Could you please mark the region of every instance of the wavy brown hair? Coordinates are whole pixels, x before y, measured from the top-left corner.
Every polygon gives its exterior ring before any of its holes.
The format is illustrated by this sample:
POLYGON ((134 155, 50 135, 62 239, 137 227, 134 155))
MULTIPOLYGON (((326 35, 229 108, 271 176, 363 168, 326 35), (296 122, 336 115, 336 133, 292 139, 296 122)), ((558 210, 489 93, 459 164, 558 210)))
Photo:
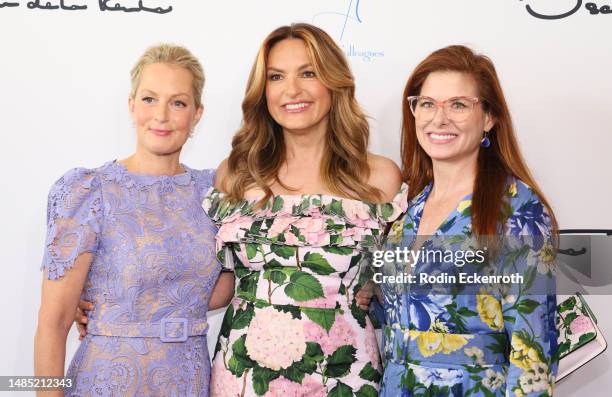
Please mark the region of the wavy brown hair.
POLYGON ((415 197, 433 179, 432 160, 419 145, 416 136, 415 120, 411 112, 407 96, 419 95, 423 85, 430 73, 440 71, 453 71, 467 74, 475 80, 484 111, 489 113, 495 119, 495 124, 489 135, 491 147, 479 149, 476 176, 472 201, 472 229, 476 236, 492 236, 497 234, 499 222, 505 223, 505 218, 511 214, 504 213, 504 195, 508 177, 513 176, 530 186, 542 202, 551 218, 553 234, 557 232, 557 223, 551 207, 530 172, 520 151, 509 111, 494 65, 488 57, 476 53, 464 46, 454 45, 437 50, 424 59, 416 68, 408 80, 404 90, 401 152, 402 156, 403 179, 409 186, 409 200, 415 197))
POLYGON ((266 192, 259 205, 268 201, 273 195, 270 185, 277 182, 289 190, 296 190, 286 186, 279 180, 278 173, 287 156, 282 128, 271 116, 267 107, 265 92, 268 56, 274 45, 285 39, 298 39, 304 42, 317 78, 332 93, 325 152, 320 167, 320 174, 329 191, 336 195, 373 202, 381 198, 381 191, 367 183, 370 173, 367 156, 369 136, 369 126, 366 118, 356 100, 354 79, 343 52, 328 34, 313 25, 302 23, 277 28, 269 34, 261 45, 250 73, 242 106, 243 116, 242 126, 232 139, 232 149, 228 159, 228 176, 223 185, 231 202, 242 199, 247 189, 257 187, 266 192))

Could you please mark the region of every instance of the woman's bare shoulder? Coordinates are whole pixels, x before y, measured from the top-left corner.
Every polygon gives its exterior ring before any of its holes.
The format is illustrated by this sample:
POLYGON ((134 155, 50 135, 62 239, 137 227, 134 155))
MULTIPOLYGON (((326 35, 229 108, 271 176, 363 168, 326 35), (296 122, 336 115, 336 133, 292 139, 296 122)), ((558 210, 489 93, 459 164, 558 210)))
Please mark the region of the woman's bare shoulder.
POLYGON ((226 192, 225 186, 225 182, 229 174, 228 158, 225 158, 219 165, 217 168, 216 173, 214 184, 215 188, 223 192, 226 192))
POLYGON ((399 168, 395 162, 389 158, 371 153, 368 153, 368 164, 370 167, 370 175, 368 183, 382 191, 384 196, 382 201, 387 202, 393 199, 400 189, 402 181, 402 176, 399 168))

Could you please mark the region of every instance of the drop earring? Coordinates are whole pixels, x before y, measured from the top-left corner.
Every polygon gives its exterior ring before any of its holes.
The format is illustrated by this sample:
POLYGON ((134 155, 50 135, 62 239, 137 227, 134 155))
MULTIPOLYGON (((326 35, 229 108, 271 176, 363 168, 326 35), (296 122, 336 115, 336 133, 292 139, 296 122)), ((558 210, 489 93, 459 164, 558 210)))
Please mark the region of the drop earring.
POLYGON ((491 142, 488 136, 489 132, 485 130, 484 135, 484 136, 481 141, 480 146, 486 148, 490 147, 491 142))

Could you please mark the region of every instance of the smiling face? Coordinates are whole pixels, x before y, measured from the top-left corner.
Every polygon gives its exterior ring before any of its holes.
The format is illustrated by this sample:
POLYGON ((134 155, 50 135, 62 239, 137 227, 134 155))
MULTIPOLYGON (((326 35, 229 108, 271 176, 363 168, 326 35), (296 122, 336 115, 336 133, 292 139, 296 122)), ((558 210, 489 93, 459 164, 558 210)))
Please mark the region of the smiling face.
MULTIPOLYGON (((483 110, 482 103, 476 103, 468 118, 460 122, 454 122, 449 119, 442 108, 438 108, 432 121, 424 122, 415 119, 415 123, 417 139, 420 145, 434 163, 438 161, 452 162, 470 159, 476 160, 481 141, 483 137, 484 131, 488 131, 493 127, 494 122, 491 116, 483 110)), ((439 102, 455 97, 478 97, 479 93, 475 80, 467 74, 451 71, 431 72, 424 82, 419 95, 430 97, 439 102)))
POLYGON ((196 108, 192 84, 193 77, 189 71, 183 67, 160 63, 154 63, 145 66, 142 71, 136 94, 129 99, 129 107, 137 132, 138 150, 143 150, 153 155, 160 156, 178 153, 188 138, 190 133, 202 116, 203 107, 196 108))
POLYGON ((299 39, 285 39, 275 44, 270 51, 268 58, 267 77, 265 91, 268 110, 273 119, 282 127, 285 132, 303 134, 314 130, 319 131, 325 131, 327 127, 328 117, 331 106, 331 91, 321 83, 317 77, 307 51, 305 43, 299 39))

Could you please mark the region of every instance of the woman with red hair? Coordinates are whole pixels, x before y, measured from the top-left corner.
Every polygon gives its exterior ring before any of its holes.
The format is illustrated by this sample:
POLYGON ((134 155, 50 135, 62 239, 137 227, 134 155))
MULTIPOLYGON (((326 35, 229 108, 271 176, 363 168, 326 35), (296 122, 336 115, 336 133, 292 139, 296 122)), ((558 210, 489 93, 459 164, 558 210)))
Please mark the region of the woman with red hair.
POLYGON ((391 228, 387 248, 391 251, 409 249, 423 254, 450 247, 455 259, 450 264, 443 260, 423 256, 410 265, 397 259, 382 266, 382 274, 410 274, 418 278, 416 284, 381 283, 385 312, 385 369, 380 396, 434 395, 439 396, 460 396, 551 395, 554 382, 556 339, 554 316, 556 306, 553 244, 556 231, 556 221, 550 206, 533 178, 520 153, 508 108, 494 67, 490 59, 463 46, 449 46, 432 53, 415 68, 404 90, 402 144, 403 179, 408 185, 408 210, 391 228), (460 275, 469 269, 478 274, 515 275, 515 280, 505 284, 494 282, 472 285, 462 284, 460 275), (484 262, 464 266, 458 252, 488 253, 484 262), (423 276, 457 276, 445 284, 418 281, 423 276))

